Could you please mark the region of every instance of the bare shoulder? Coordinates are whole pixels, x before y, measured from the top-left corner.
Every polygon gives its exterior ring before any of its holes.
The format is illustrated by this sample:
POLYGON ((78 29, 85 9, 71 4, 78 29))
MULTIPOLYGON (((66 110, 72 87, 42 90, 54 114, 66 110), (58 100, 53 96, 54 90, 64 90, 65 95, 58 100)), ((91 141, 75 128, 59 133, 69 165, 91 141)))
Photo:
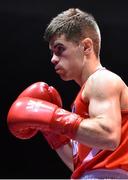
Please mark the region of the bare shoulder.
POLYGON ((86 85, 83 92, 83 95, 86 94, 86 96, 96 96, 101 97, 101 98, 105 96, 105 97, 109 96, 113 94, 116 95, 116 94, 119 95, 123 90, 126 86, 124 82, 121 78, 121 77, 114 73, 108 70, 100 70, 102 71, 98 71, 91 75, 88 79, 86 83, 86 85))

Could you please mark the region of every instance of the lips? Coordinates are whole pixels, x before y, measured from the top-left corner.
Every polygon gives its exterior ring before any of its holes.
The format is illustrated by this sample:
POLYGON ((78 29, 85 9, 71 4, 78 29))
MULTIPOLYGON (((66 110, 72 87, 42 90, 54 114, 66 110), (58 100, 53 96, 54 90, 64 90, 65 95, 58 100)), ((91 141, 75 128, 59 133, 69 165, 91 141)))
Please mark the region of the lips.
POLYGON ((55 66, 55 71, 59 70, 59 67, 55 66))
POLYGON ((57 69, 56 72, 57 74, 61 74, 62 70, 61 72, 61 69, 57 69))
POLYGON ((55 66, 55 70, 57 73, 61 71, 61 68, 57 66, 55 66))

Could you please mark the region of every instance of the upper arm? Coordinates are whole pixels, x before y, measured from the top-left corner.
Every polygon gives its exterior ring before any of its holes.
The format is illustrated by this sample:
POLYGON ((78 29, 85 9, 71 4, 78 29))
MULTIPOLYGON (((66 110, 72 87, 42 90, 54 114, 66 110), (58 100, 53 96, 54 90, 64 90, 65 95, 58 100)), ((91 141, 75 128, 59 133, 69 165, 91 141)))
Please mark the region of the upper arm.
POLYGON ((95 78, 93 77, 89 80, 88 85, 88 90, 89 108, 89 114, 90 118, 96 118, 97 122, 98 122, 100 127, 109 134, 113 135, 114 136, 119 139, 120 138, 121 126, 121 117, 120 102, 121 86, 121 82, 117 75, 110 74, 112 73, 106 75, 105 73, 100 74, 100 72, 95 78))

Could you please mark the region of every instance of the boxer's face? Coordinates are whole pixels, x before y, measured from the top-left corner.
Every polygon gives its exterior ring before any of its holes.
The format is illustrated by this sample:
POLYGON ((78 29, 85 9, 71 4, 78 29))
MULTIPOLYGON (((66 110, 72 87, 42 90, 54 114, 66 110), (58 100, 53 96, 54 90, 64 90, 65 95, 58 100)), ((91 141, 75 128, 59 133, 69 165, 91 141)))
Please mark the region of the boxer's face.
POLYGON ((67 81, 68 80, 74 80, 78 79, 81 73, 83 65, 84 53, 82 46, 73 42, 69 41, 66 40, 64 35, 59 36, 61 37, 53 37, 50 42, 49 45, 50 51, 51 49, 52 55, 51 62, 54 64, 56 73, 59 74, 62 79, 67 81))

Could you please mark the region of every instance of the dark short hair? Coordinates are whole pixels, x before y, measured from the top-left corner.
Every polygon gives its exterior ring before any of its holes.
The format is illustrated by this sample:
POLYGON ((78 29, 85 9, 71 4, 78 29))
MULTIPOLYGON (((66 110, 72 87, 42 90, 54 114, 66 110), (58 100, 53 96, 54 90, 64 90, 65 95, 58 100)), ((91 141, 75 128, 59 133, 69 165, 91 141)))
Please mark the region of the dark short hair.
POLYGON ((77 8, 71 8, 69 9, 64 11, 53 18, 47 27, 44 34, 44 39, 49 42, 51 38, 55 35, 58 36, 65 35, 66 39, 77 43, 83 39, 88 37, 92 39, 94 46, 94 51, 97 57, 99 55, 101 39, 100 35, 100 31, 96 21, 92 15, 88 13, 77 8))

